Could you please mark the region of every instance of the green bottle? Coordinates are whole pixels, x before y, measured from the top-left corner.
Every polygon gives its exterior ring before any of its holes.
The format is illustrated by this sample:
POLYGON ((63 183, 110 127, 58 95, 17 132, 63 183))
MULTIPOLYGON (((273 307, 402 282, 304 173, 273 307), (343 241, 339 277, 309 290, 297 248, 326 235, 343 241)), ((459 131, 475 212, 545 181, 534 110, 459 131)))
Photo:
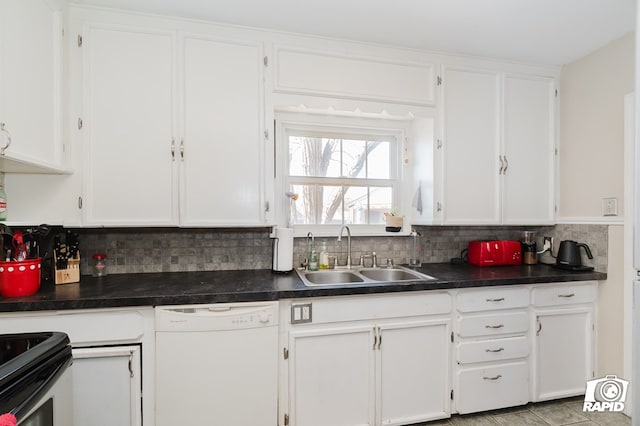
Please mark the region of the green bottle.
POLYGON ((318 256, 314 244, 312 244, 311 249, 311 251, 309 257, 309 261, 308 270, 311 271, 317 271, 318 269, 318 256))

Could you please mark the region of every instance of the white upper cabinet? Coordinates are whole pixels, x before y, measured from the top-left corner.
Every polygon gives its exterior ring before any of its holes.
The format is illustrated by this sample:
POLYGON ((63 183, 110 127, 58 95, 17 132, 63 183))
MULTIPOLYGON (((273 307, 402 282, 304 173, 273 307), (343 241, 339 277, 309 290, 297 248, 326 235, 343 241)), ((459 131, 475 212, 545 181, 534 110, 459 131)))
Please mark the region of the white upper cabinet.
POLYGON ((503 154, 508 167, 503 173, 503 224, 550 224, 554 222, 555 211, 555 199, 554 195, 555 175, 555 82, 552 78, 506 74, 503 85, 504 89, 503 154))
POLYGON ((98 226, 260 226, 266 224, 264 103, 262 43, 224 38, 197 27, 198 33, 182 32, 191 28, 187 22, 177 29, 153 18, 145 18, 142 25, 99 24, 87 23, 83 32, 84 88, 83 126, 85 157, 84 224, 98 226))
POLYGON ((497 71, 445 66, 443 70, 442 139, 436 145, 436 153, 442 164, 440 193, 436 194, 435 211, 436 222, 446 224, 472 225, 493 224, 553 224, 555 215, 555 80, 550 77, 514 74, 497 71))
POLYGON ((500 77, 497 72, 445 67, 443 71, 443 143, 435 147, 442 152, 443 159, 442 192, 441 201, 436 201, 436 209, 442 209, 443 223, 468 224, 493 224, 499 222, 499 177, 498 173, 500 149, 499 129, 500 117, 500 77))
POLYGON ((261 45, 189 36, 184 38, 183 119, 184 153, 180 151, 180 224, 188 226, 212 225, 258 225, 264 223, 263 194, 264 159, 263 108, 263 83, 262 79, 263 57, 261 45))
POLYGON ((86 225, 171 225, 176 223, 176 211, 174 207, 174 163, 171 153, 172 141, 176 144, 174 119, 175 33, 130 27, 98 25, 86 25, 83 34, 82 51, 84 62, 84 103, 83 128, 85 157, 84 170, 85 177, 84 200, 84 220, 86 225))
POLYGON ((63 12, 56 2, 44 0, 0 0, 0 172, 58 173, 63 172, 62 121, 62 64, 63 12))

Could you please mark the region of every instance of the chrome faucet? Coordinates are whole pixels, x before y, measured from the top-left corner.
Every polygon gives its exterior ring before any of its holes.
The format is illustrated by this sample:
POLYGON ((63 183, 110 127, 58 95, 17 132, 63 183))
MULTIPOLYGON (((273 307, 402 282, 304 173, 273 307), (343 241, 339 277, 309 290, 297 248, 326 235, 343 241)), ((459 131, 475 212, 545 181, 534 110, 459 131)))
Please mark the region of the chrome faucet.
POLYGON ((351 257, 351 234, 350 229, 347 225, 343 225, 340 230, 337 241, 341 241, 342 239, 342 235, 345 228, 347 231, 347 260, 346 265, 347 269, 351 269, 352 264, 351 257))

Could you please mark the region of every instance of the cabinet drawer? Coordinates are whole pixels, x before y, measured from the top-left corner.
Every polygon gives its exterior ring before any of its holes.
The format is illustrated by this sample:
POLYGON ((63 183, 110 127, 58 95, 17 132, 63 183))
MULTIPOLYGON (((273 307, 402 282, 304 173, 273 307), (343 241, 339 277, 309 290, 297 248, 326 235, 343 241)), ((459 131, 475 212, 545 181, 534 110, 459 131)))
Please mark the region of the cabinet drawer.
POLYGON ((458 334, 462 337, 485 336, 500 335, 516 333, 525 333, 529 328, 529 317, 526 311, 517 311, 519 312, 498 313, 483 315, 470 315, 458 317, 458 334))
POLYGON ((469 312, 517 308, 529 306, 529 292, 528 288, 518 287, 507 288, 503 287, 496 287, 485 289, 460 291, 457 296, 457 309, 461 312, 469 312))
POLYGON ((516 337, 468 342, 463 342, 457 345, 457 360, 459 364, 467 364, 472 363, 497 361, 511 359, 524 358, 529 355, 529 344, 528 339, 524 336, 516 337))
POLYGON ((487 368, 469 368, 461 369, 457 375, 457 411, 462 414, 495 409, 526 404, 529 399, 529 370, 526 362, 515 362, 487 368))
POLYGON ((586 283, 582 284, 565 284, 554 286, 538 288, 533 289, 532 298, 534 306, 552 306, 572 304, 590 303, 594 301, 596 296, 596 287, 594 283, 586 283))

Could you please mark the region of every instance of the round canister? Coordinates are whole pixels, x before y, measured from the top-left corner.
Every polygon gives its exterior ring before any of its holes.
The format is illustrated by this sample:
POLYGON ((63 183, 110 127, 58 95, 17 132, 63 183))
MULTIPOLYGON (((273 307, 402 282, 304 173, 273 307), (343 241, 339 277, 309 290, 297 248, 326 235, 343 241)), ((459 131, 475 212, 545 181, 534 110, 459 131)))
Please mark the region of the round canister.
POLYGON ((41 258, 36 258, 23 261, 0 261, 0 295, 3 297, 16 297, 30 295, 35 293, 40 289, 41 266, 41 258))

